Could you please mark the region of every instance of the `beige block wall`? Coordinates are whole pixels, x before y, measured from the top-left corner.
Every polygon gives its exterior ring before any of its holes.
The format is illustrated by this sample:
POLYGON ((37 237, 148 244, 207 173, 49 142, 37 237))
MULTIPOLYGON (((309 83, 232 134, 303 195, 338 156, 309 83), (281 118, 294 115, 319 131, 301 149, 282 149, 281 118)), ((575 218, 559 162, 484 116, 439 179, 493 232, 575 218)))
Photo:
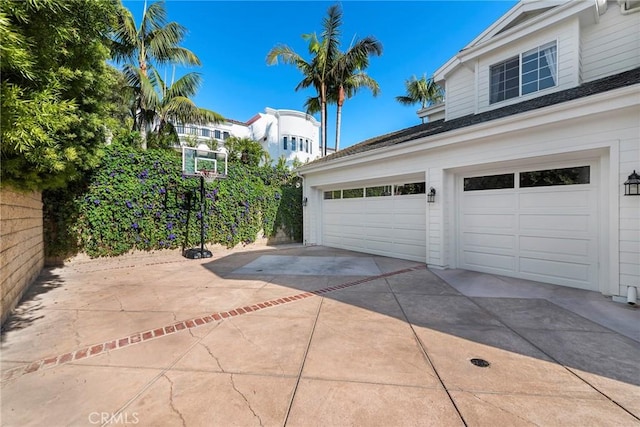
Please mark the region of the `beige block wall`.
POLYGON ((41 192, 21 193, 5 187, 0 189, 0 287, 1 293, 0 322, 3 324, 28 287, 39 274, 44 264, 43 217, 41 192))

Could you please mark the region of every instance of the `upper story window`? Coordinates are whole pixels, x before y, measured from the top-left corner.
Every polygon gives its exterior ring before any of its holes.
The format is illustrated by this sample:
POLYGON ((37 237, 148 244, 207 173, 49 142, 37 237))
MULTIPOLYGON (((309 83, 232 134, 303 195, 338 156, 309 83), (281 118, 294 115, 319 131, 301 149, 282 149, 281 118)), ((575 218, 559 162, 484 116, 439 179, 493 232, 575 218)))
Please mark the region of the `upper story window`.
POLYGON ((520 96, 519 95, 519 57, 515 57, 490 67, 491 85, 490 90, 490 102, 493 103, 520 96))
POLYGON ((490 67, 490 100, 491 104, 535 92, 557 85, 557 47, 555 41, 523 53, 520 55, 494 65, 490 67))
POLYGON ((227 140, 228 139, 230 135, 229 132, 225 131, 223 133, 223 140, 227 140))
POLYGON ((209 137, 210 135, 210 130, 205 128, 203 128, 202 130, 201 128, 201 133, 203 137, 209 137))
POLYGON ((219 140, 220 138, 221 140, 221 131, 219 130, 214 130, 214 138, 219 140))
POLYGON ((284 136, 283 139, 283 150, 287 150, 288 148, 288 140, 287 136, 284 136))
POLYGON ((292 151, 296 152, 296 139, 295 137, 291 137, 291 147, 292 151))
POLYGON ((555 86, 557 83, 557 53, 556 42, 553 42, 524 53, 522 56, 522 95, 527 94, 555 86))

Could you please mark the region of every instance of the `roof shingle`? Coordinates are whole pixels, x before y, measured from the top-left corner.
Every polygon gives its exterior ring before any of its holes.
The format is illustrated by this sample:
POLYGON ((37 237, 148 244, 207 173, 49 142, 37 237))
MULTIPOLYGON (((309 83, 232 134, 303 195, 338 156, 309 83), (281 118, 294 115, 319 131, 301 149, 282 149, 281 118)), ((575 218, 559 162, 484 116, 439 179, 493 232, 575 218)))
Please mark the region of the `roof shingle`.
POLYGON ((424 137, 443 133, 486 122, 542 108, 585 97, 640 83, 640 67, 622 73, 592 81, 576 87, 552 93, 511 105, 477 114, 473 114, 446 121, 443 119, 411 127, 369 139, 322 158, 317 159, 306 165, 316 165, 329 162, 333 160, 372 150, 400 144, 424 137))

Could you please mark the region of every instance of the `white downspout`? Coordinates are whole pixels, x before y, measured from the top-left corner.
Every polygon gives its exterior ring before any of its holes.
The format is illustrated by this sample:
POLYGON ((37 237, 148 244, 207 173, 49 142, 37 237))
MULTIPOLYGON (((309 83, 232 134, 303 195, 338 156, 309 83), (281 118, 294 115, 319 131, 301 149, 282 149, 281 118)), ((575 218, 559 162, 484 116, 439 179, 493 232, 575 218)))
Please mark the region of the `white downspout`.
POLYGON ((637 288, 630 285, 627 289, 627 303, 630 305, 636 305, 637 301, 637 288))

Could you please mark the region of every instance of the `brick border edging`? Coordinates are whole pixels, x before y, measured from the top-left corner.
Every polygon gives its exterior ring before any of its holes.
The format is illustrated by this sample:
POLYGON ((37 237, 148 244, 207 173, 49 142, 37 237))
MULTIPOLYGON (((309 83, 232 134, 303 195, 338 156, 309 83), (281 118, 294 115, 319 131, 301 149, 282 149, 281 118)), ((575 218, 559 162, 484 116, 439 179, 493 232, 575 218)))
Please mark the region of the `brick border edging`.
POLYGON ((286 297, 279 298, 242 307, 238 307, 227 311, 217 312, 204 316, 177 322, 170 325, 137 333, 121 338, 97 344, 87 346, 77 350, 55 356, 47 357, 3 372, 1 381, 5 382, 27 374, 110 352, 125 347, 176 333, 183 330, 196 328, 214 322, 221 322, 226 319, 280 305, 347 288, 382 278, 417 270, 426 269, 426 265, 418 266, 390 272, 317 290, 305 292, 286 297))

